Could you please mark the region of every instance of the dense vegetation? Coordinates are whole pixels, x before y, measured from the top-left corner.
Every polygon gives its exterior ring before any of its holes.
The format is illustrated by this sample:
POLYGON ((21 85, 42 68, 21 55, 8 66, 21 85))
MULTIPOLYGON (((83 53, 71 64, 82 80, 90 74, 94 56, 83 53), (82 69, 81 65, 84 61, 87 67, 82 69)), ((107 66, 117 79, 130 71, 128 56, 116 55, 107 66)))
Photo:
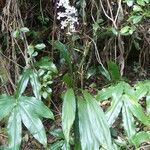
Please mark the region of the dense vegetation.
POLYGON ((31 1, 29 0, 0 0, 0 85, 0 149, 9 150, 29 149, 68 150, 72 149, 79 150, 99 150, 150 149, 150 66, 150 5, 149 0, 120 0, 116 1, 106 0, 38 0, 31 1))

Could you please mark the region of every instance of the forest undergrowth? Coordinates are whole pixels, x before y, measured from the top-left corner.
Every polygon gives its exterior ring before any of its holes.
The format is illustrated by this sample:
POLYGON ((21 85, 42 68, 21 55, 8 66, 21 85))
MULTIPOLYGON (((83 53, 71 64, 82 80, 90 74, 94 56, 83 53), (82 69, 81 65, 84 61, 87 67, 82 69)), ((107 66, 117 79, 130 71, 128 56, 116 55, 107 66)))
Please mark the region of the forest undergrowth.
POLYGON ((150 5, 149 0, 66 0, 36 0, 32 1, 26 0, 0 0, 0 101, 0 149, 5 150, 30 150, 34 149, 39 150, 45 149, 50 150, 118 150, 150 150, 150 58, 150 5))

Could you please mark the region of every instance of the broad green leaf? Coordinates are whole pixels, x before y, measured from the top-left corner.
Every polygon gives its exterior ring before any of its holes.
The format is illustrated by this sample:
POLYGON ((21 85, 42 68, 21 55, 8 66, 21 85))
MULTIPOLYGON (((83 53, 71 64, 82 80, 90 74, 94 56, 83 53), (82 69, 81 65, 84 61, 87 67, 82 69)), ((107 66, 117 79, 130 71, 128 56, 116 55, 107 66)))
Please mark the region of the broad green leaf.
POLYGON ((25 90, 27 86, 31 72, 31 69, 26 69, 23 73, 20 80, 19 81, 16 92, 16 96, 15 94, 16 98, 19 98, 25 90))
MULTIPOLYGON (((124 148, 127 144, 128 143, 124 140, 126 139, 122 139, 119 135, 117 139, 114 139, 114 141, 117 145, 121 147, 124 146, 124 148)), ((117 148, 116 150, 118 150, 117 148)), ((119 150, 121 150, 120 148, 119 150)))
POLYGON ((126 0, 127 5, 130 7, 134 4, 134 0, 126 0))
POLYGON ((108 124, 106 120, 105 114, 104 113, 100 106, 99 106, 97 102, 92 95, 91 96, 88 92, 84 91, 83 90, 83 94, 87 104, 87 112, 89 116, 89 118, 91 125, 91 130, 93 129, 94 136, 96 137, 99 143, 101 143, 101 145, 105 147, 106 146, 108 150, 112 150, 113 148, 112 149, 112 144, 110 132, 108 124))
POLYGON ((92 76, 96 75, 96 67, 90 67, 87 71, 87 79, 88 79, 92 76))
POLYGON ((39 44, 38 44, 34 46, 36 49, 40 50, 45 48, 47 46, 43 43, 39 44))
POLYGON ((136 133, 134 123, 134 119, 130 110, 127 102, 125 102, 129 100, 125 98, 127 97, 125 96, 123 96, 124 101, 123 101, 122 116, 123 122, 123 126, 126 132, 129 139, 130 141, 131 139, 135 134, 136 133))
POLYGON ((37 73, 34 72, 36 71, 32 71, 30 75, 30 81, 32 86, 33 92, 35 96, 38 100, 41 100, 40 89, 41 91, 41 85, 39 81, 39 79, 37 73))
POLYGON ((138 5, 134 5, 133 8, 134 13, 135 12, 139 12, 143 11, 141 7, 138 5))
POLYGON ((107 69, 101 66, 98 66, 98 70, 109 82, 111 79, 110 75, 108 71, 109 70, 105 70, 107 69))
POLYGON ((138 2, 136 3, 142 6, 145 6, 145 0, 135 0, 138 2))
POLYGON ((122 28, 121 27, 120 33, 123 35, 128 35, 130 28, 130 26, 126 26, 122 28))
POLYGON ((112 93, 112 103, 108 110, 107 109, 106 116, 108 125, 111 127, 115 121, 119 114, 121 110, 122 104, 123 104, 122 101, 122 96, 123 90, 122 86, 117 86, 117 87, 114 93, 112 93))
MULTIPOLYGON (((92 126, 94 122, 95 124, 95 120, 94 119, 92 125, 89 118, 90 113, 89 115, 88 113, 86 100, 85 102, 84 99, 79 97, 78 100, 78 108, 79 124, 80 140, 81 142, 82 150, 99 150, 100 143, 97 139, 94 134, 92 126)), ((98 133, 101 135, 101 129, 98 133)), ((96 128, 97 130, 97 127, 96 128)))
POLYGON ((38 52, 34 52, 32 55, 32 57, 34 57, 38 55, 38 52))
POLYGON ((0 145, 0 150, 11 150, 5 145, 1 146, 0 145))
POLYGON ((69 54, 67 48, 64 44, 59 41, 55 41, 54 45, 56 49, 60 51, 62 55, 62 56, 68 63, 70 61, 69 54))
POLYGON ((55 65, 52 61, 52 60, 49 59, 51 58, 44 56, 46 57, 42 57, 37 63, 36 61, 36 64, 39 68, 49 70, 53 72, 54 73, 58 73, 57 69, 55 65))
POLYGON ((24 27, 20 28, 20 31, 25 33, 30 31, 27 27, 24 27))
POLYGON ((71 70, 71 57, 69 52, 64 44, 59 41, 55 41, 54 44, 55 48, 60 51, 60 54, 62 58, 64 58, 68 65, 69 65, 69 66, 71 70))
POLYGON ((133 87, 132 87, 127 83, 124 82, 123 86, 124 84, 124 92, 132 102, 134 104, 138 102, 138 100, 136 94, 136 93, 133 87), (134 103, 134 101, 135 101, 135 102, 134 103))
POLYGON ((41 120, 40 119, 31 109, 31 107, 27 104, 21 103, 19 104, 20 108, 19 107, 20 111, 21 119, 23 123, 26 127, 31 133, 35 139, 36 139, 42 144, 45 146, 47 145, 47 140, 45 130, 41 120))
POLYGON ((108 70, 111 76, 112 81, 119 81, 121 78, 121 76, 118 65, 115 63, 111 61, 109 61, 108 64, 108 70))
POLYGON ((130 17, 129 20, 132 20, 133 24, 135 24, 139 23, 142 19, 143 16, 139 15, 141 16, 139 16, 134 15, 130 17))
POLYGON ((133 115, 144 124, 148 126, 149 128, 150 126, 150 118, 145 115, 143 110, 141 106, 138 102, 137 100, 131 98, 130 96, 126 95, 125 94, 126 103, 128 103, 128 107, 133 115))
POLYGON ((15 98, 13 96, 1 95, 0 96, 0 120, 1 120, 7 116, 8 114, 9 116, 9 114, 12 110, 16 103, 15 98))
POLYGON ((65 140, 61 140, 56 142, 53 144, 51 144, 49 148, 46 149, 48 150, 61 150, 62 145, 63 147, 64 141, 65 140))
POLYGON ((48 96, 48 94, 45 90, 42 94, 42 96, 45 100, 48 96))
POLYGON ((9 146, 8 144, 9 149, 14 150, 19 150, 20 148, 21 140, 22 128, 21 119, 18 107, 16 106, 11 113, 10 117, 9 118, 7 127, 9 138, 9 146))
POLYGON ((149 142, 150 140, 150 132, 140 131, 142 132, 139 132, 133 136, 132 141, 134 145, 138 148, 141 144, 145 142, 149 142))
POLYGON ((72 76, 67 73, 67 75, 66 73, 63 77, 63 80, 65 83, 69 88, 73 87, 73 81, 72 76))
POLYGON ((139 83, 135 85, 135 95, 138 100, 139 100, 144 97, 145 97, 148 91, 148 88, 141 82, 139 82, 139 83))
POLYGON ((59 129, 54 129, 49 131, 50 134, 59 139, 64 139, 64 135, 62 129, 58 128, 59 129))
POLYGON ((69 142, 69 134, 72 126, 75 119, 76 106, 75 97, 73 89, 68 89, 65 94, 63 98, 62 114, 62 127, 65 138, 67 142, 68 144, 69 142))
POLYGON ((30 111, 31 111, 36 114, 37 114, 42 117, 47 118, 54 119, 54 116, 50 109, 45 105, 44 104, 42 101, 35 99, 37 98, 31 97, 27 97, 23 96, 21 97, 20 98, 20 102, 22 106, 24 105, 28 105, 30 107, 30 111))
POLYGON ((61 148, 63 150, 72 150, 70 148, 70 144, 68 144, 65 140, 61 148))
POLYGON ((103 88, 100 92, 99 90, 98 93, 96 96, 96 100, 99 101, 106 100, 110 98, 115 91, 115 87, 113 86, 111 86, 107 88, 103 88))
POLYGON ((30 57, 32 56, 35 50, 34 51, 34 46, 33 45, 29 45, 27 49, 27 53, 28 53, 30 57))

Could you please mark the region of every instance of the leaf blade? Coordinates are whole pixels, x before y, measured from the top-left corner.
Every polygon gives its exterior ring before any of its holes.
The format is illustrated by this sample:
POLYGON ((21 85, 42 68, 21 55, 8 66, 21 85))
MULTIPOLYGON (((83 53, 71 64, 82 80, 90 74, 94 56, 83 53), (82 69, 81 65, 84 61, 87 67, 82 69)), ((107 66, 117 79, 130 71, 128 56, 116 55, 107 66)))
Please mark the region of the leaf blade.
POLYGON ((13 96, 1 95, 0 98, 0 120, 1 120, 7 116, 12 110, 15 105, 15 100, 13 96))
POLYGON ((126 103, 127 100, 125 96, 123 96, 123 100, 124 98, 123 103, 122 113, 123 121, 123 125, 129 139, 130 141, 131 139, 135 134, 136 133, 134 123, 134 119, 130 110, 127 101, 126 103))
POLYGON ((62 126, 64 135, 67 142, 69 142, 69 134, 72 126, 75 119, 76 106, 75 97, 73 89, 68 89, 64 96, 62 111, 62 126))
POLYGON ((95 136, 99 142, 99 143, 103 144, 108 148, 106 149, 111 150, 113 149, 112 144, 110 132, 106 119, 105 115, 103 111, 96 101, 92 95, 85 91, 83 91, 83 95, 87 103, 87 110, 89 115, 89 119, 92 125, 93 131, 95 136), (93 119, 95 123, 93 125, 93 119), (100 133, 101 131, 101 135, 100 133))
POLYGON ((15 95, 15 97, 19 98, 25 90, 27 86, 29 79, 29 77, 31 73, 31 69, 26 69, 23 73, 20 80, 19 81, 15 95))
POLYGON ((12 112, 9 118, 7 127, 9 138, 9 149, 18 150, 19 150, 19 148, 21 144, 21 136, 22 130, 21 119, 18 107, 15 107, 12 112))
POLYGON ((29 106, 30 105, 24 105, 24 103, 20 103, 20 110, 21 118, 23 123, 26 127, 31 133, 35 139, 36 139, 42 144, 45 146, 47 145, 47 140, 45 130, 43 125, 41 121, 37 115, 33 113, 29 106))
POLYGON ((38 100, 34 97, 28 97, 22 96, 20 99, 20 100, 22 104, 23 105, 27 105, 29 106, 31 111, 32 111, 36 114, 37 114, 42 117, 47 118, 54 119, 54 116, 50 109, 45 105, 44 104, 42 101, 38 100))
POLYGON ((41 85, 39 81, 38 76, 35 72, 36 71, 32 71, 30 75, 30 80, 33 90, 33 92, 35 96, 38 100, 41 100, 40 89, 41 91, 41 85))

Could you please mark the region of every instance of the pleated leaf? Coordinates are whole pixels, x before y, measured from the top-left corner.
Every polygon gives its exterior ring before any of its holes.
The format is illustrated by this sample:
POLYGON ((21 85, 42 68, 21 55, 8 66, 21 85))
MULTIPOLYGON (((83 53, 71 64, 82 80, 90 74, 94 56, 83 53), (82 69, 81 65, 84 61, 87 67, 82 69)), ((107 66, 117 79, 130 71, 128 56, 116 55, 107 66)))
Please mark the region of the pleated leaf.
POLYGON ((110 106, 108 111, 106 112, 106 116, 108 123, 109 127, 111 127, 117 118, 121 110, 123 103, 122 102, 122 98, 121 97, 117 97, 117 95, 115 95, 115 97, 113 99, 111 106, 110 106))
POLYGON ((7 116, 8 114, 9 116, 9 114, 12 110, 15 105, 16 102, 13 96, 1 95, 0 98, 0 120, 1 120, 7 116))
POLYGON ((126 132, 129 139, 130 141, 131 139, 135 134, 136 133, 134 123, 134 119, 132 114, 129 108, 128 103, 127 101, 129 100, 125 98, 127 97, 125 96, 123 96, 123 105, 122 112, 123 126, 126 132))
POLYGON ((40 89, 41 91, 41 85, 39 81, 38 76, 35 72, 36 71, 32 71, 30 75, 30 81, 32 86, 33 92, 35 96, 38 100, 41 100, 40 89))
POLYGON ((134 116, 140 121, 144 124, 150 127, 150 121, 149 117, 146 116, 143 110, 141 105, 139 104, 137 100, 131 98, 130 95, 125 95, 126 97, 126 102, 128 102, 128 107, 134 116))
POLYGON ((83 94, 87 104, 87 111, 89 118, 89 119, 91 123, 91 129, 93 129, 93 132, 95 136, 99 143, 101 143, 102 146, 106 146, 108 150, 112 150, 113 148, 112 149, 112 144, 110 132, 107 121, 105 115, 103 111, 94 98, 94 97, 87 92, 85 91, 83 91, 83 94))
POLYGON ((118 66, 115 62, 109 61, 108 61, 107 65, 108 63, 108 70, 111 76, 111 80, 115 82, 120 80, 121 78, 121 76, 120 71, 118 66))
MULTIPOLYGON (((87 109, 87 105, 86 101, 82 98, 78 98, 78 108, 79 122, 79 126, 80 138, 82 149, 83 150, 99 150, 100 143, 94 134, 92 126, 93 123, 95 123, 95 121, 93 121, 92 125, 89 118, 88 110, 87 109)), ((99 132, 101 136, 101 131, 99 131, 99 132)))
POLYGON ((7 127, 9 138, 9 143, 8 148, 11 150, 19 150, 21 142, 21 139, 22 127, 20 114, 18 110, 18 107, 15 107, 11 113, 10 117, 9 118, 7 127))
POLYGON ((32 111, 36 114, 37 114, 42 117, 47 118, 54 119, 54 116, 50 109, 45 105, 44 104, 42 101, 38 100, 34 97, 28 97, 22 96, 21 98, 20 96, 20 101, 22 104, 23 105, 28 105, 30 107, 30 111, 32 111))
POLYGON ((69 136, 71 128, 75 119, 76 105, 74 91, 72 89, 68 89, 65 94, 63 98, 62 116, 62 127, 65 138, 67 142, 68 144, 69 142, 69 136))
POLYGON ((45 146, 47 145, 47 140, 45 130, 41 120, 40 119, 32 110, 30 106, 27 104, 26 106, 24 103, 20 103, 20 111, 21 119, 23 123, 26 127, 31 133, 35 139, 36 139, 42 144, 45 146))
POLYGON ((118 84, 115 89, 115 92, 112 93, 112 103, 108 110, 107 109, 106 116, 108 125, 111 127, 113 123, 114 123, 120 112, 122 107, 122 98, 123 88, 122 84, 118 84))
POLYGON ((31 73, 31 69, 28 69, 24 71, 19 81, 16 92, 16 95, 15 95, 17 98, 20 97, 25 90, 27 86, 29 79, 29 77, 31 73))
POLYGON ((114 91, 115 93, 115 87, 114 86, 110 86, 110 87, 102 89, 102 90, 97 92, 99 93, 96 95, 96 100, 99 101, 105 100, 109 99, 112 95, 114 91))
POLYGON ((147 95, 148 90, 147 86, 144 86, 146 85, 142 82, 139 82, 135 87, 135 95, 138 100, 144 97, 145 97, 146 93, 147 95))
POLYGON ((142 132, 138 132, 137 135, 136 133, 132 139, 133 144, 137 147, 139 147, 142 143, 147 142, 149 142, 150 140, 150 132, 140 131, 142 132))

